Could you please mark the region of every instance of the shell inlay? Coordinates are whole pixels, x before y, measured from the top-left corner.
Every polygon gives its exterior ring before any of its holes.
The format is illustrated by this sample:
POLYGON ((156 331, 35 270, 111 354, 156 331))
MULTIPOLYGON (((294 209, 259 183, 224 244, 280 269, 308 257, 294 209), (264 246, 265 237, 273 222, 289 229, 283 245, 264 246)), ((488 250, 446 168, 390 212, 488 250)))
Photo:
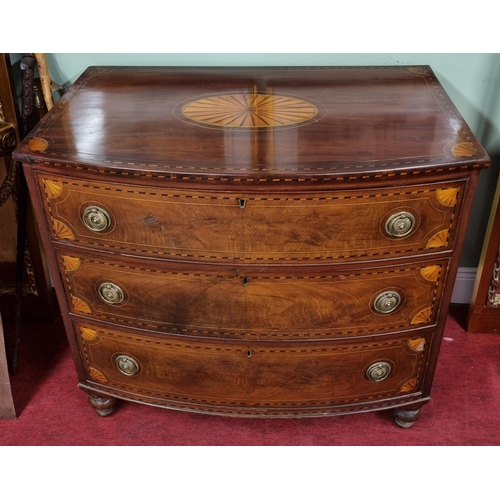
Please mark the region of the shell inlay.
POLYGON ((90 328, 84 327, 80 327, 81 335, 83 339, 87 341, 91 341, 97 338, 98 335, 96 330, 90 328))
POLYGON ((414 377, 407 381, 400 387, 399 392, 410 392, 416 389, 417 385, 417 381, 418 382, 416 377, 414 377))
POLYGON ((54 218, 53 222, 53 226, 54 232, 56 236, 57 237, 61 239, 74 240, 75 238, 71 230, 62 222, 54 218))
POLYGON ((414 325, 425 323, 427 323, 431 320, 432 314, 432 308, 429 307, 417 313, 411 321, 411 324, 414 325))
POLYGON ((448 239, 449 235, 449 231, 450 230, 446 229, 440 231, 432 236, 428 241, 426 245, 426 248, 438 248, 447 246, 448 239))
POLYGON ((33 152, 45 152, 48 146, 48 141, 42 138, 37 137, 30 140, 27 144, 27 149, 28 149, 33 152))
POLYGON ((81 259, 76 257, 66 256, 68 255, 62 255, 62 258, 64 266, 67 272, 71 272, 75 271, 79 268, 81 263, 81 259))

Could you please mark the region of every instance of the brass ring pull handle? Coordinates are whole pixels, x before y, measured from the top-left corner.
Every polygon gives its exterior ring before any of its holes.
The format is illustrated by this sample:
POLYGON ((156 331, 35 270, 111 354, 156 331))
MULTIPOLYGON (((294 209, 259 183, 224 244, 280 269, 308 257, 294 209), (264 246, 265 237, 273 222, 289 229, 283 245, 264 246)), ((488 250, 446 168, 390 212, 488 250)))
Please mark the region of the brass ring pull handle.
POLYGON ((124 298, 124 294, 120 287, 112 283, 107 282, 103 283, 99 286, 99 296, 106 304, 116 305, 122 302, 124 298))
POLYGON ((120 355, 116 358, 115 362, 117 369, 123 374, 128 376, 132 376, 136 375, 139 371, 139 365, 137 361, 133 357, 126 355, 120 355))
POLYGON ((367 368, 366 373, 366 378, 371 382, 379 382, 388 378, 392 371, 391 365, 387 362, 383 361, 378 362, 374 363, 367 368))
POLYGON ((373 306, 376 312, 383 314, 389 314, 393 312, 398 308, 401 303, 401 297, 399 293, 395 291, 385 291, 387 292, 380 293, 375 299, 373 306))
POLYGON ((90 206, 85 209, 82 219, 87 228, 91 230, 96 232, 100 232, 104 231, 110 227, 111 223, 111 219, 107 211, 102 208, 95 206, 90 206))
POLYGON ((415 217, 410 213, 405 211, 401 211, 389 217, 385 225, 385 229, 386 233, 390 236, 399 238, 407 236, 414 230, 415 226, 415 217))

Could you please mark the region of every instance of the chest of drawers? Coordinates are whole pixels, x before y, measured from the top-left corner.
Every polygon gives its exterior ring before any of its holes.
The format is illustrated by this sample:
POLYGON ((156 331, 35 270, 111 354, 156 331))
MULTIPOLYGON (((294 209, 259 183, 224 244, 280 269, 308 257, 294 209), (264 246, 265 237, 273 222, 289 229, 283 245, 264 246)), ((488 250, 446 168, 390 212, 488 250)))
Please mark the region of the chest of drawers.
POLYGON ((120 399, 184 410, 236 416, 286 417, 331 415, 392 408, 397 423, 405 428, 413 425, 430 396, 444 326, 466 228, 480 170, 488 165, 488 158, 428 66, 366 68, 182 68, 92 67, 87 70, 13 154, 24 168, 82 388, 99 415, 108 415, 120 399))

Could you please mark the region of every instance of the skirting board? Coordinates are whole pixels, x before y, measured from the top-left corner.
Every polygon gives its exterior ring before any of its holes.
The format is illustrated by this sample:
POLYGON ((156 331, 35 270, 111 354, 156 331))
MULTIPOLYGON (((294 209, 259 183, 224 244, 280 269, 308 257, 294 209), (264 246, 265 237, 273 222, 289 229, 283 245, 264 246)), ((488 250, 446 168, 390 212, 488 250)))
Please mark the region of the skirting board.
POLYGON ((459 267, 452 295, 451 303, 458 304, 470 304, 477 272, 477 268, 473 267, 459 267))

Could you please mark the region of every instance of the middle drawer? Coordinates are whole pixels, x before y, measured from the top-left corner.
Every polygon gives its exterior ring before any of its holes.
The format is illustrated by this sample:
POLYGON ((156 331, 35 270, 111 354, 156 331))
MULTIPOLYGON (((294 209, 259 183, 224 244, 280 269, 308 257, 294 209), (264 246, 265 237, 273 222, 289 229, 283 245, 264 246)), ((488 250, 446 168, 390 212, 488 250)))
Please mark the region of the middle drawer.
POLYGON ((240 338, 260 340, 328 338, 370 335, 421 327, 435 323, 441 293, 448 263, 447 259, 381 268, 367 268, 348 271, 322 266, 279 268, 257 272, 255 268, 237 269, 226 266, 161 265, 138 259, 111 260, 97 255, 90 257, 68 250, 58 250, 58 258, 71 313, 129 326, 185 335, 226 338, 240 338))

